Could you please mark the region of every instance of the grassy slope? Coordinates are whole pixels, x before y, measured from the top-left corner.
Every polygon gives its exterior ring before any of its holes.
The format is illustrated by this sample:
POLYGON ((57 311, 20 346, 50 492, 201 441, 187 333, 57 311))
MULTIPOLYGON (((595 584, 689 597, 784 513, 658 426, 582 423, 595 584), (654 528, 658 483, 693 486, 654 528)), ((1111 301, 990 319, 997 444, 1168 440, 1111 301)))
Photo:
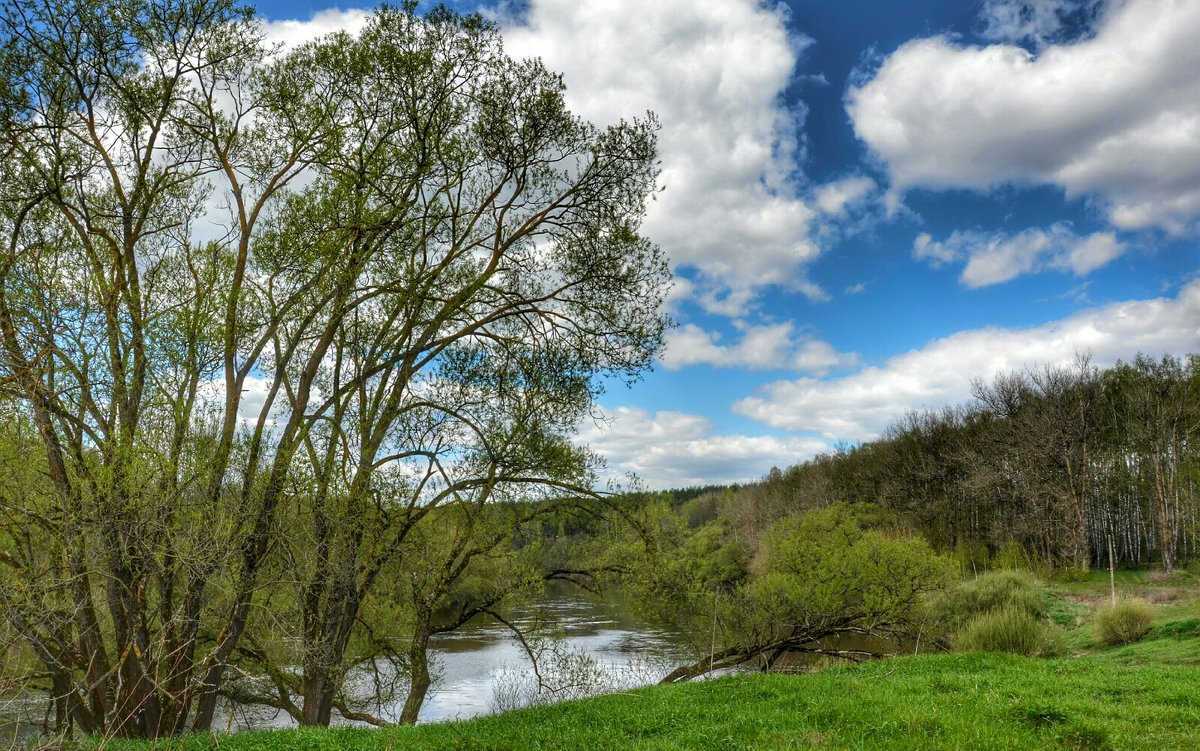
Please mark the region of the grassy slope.
MULTIPOLYGON (((513 749, 895 749, 1200 749, 1200 611, 1193 582, 1174 582, 1172 598, 1155 606, 1161 618, 1148 640, 1116 649, 1101 649, 1090 636, 1090 607, 1107 594, 1107 579, 1055 586, 1060 619, 1076 621, 1067 638, 1073 656, 1050 661, 998 655, 946 654, 901 658, 805 675, 744 675, 678 686, 659 687, 464 722, 380 731, 348 729, 247 733, 230 736, 201 736, 159 745, 163 749, 226 749, 233 751, 300 749, 513 749)), ((1150 596, 1157 586, 1134 576, 1121 589, 1128 595, 1150 596)), ((105 744, 109 749, 147 749, 145 744, 105 744)))
POLYGON ((753 749, 1105 749, 1194 749, 1200 747, 1200 668, 1194 665, 1130 665, 1095 659, 1038 660, 997 655, 947 654, 901 658, 804 676, 747 675, 679 686, 655 688, 458 723, 381 731, 348 729, 249 733, 232 736, 204 736, 160 746, 164 748, 251 750, 298 749, 753 749))

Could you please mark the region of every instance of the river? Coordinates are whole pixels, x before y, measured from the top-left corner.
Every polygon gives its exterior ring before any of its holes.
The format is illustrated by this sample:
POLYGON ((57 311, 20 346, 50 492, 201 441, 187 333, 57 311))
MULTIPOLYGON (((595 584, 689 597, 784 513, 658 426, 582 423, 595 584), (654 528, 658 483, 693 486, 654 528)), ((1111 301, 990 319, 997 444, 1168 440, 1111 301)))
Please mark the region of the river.
MULTIPOLYGON (((564 700, 657 682, 685 657, 683 633, 651 624, 637 615, 631 603, 619 597, 601 597, 573 590, 552 587, 536 604, 517 612, 511 621, 523 629, 540 623, 543 636, 528 643, 539 655, 539 671, 546 686, 540 688, 526 650, 506 626, 480 617, 454 632, 431 639, 431 667, 435 680, 419 714, 418 723, 463 719, 538 703, 564 700)), ((295 726, 286 713, 247 707, 228 708, 214 722, 214 728, 237 730, 295 726)), ((366 707, 374 715, 393 722, 397 718, 404 702, 402 694, 394 700, 366 707)), ((335 713, 334 724, 356 724, 342 719, 335 713)), ((357 682, 364 686, 370 682, 363 677, 357 682)))

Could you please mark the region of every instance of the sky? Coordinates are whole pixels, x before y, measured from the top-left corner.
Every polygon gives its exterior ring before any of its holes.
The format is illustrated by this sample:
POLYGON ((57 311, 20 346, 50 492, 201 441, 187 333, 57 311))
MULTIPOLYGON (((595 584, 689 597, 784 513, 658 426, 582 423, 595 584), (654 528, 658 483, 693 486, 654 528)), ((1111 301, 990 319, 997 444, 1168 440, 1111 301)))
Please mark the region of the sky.
MULTIPOLYGON (((754 481, 771 469, 876 438, 903 413, 969 402, 971 381, 1004 372, 1072 362, 1082 352, 1103 367, 1136 355, 1200 352, 1200 50, 1200 2, 1193 0, 790 0, 475 0, 449 4, 498 21, 511 57, 539 57, 564 76, 570 108, 598 125, 654 111, 660 120, 661 186, 641 230, 669 256, 676 281, 667 305, 675 325, 655 369, 632 386, 612 383, 600 399, 602 419, 581 424, 579 439, 606 458, 612 476, 635 475, 651 489, 754 481)), ((288 41, 360 26, 369 8, 310 1, 257 3, 272 38, 288 41)))

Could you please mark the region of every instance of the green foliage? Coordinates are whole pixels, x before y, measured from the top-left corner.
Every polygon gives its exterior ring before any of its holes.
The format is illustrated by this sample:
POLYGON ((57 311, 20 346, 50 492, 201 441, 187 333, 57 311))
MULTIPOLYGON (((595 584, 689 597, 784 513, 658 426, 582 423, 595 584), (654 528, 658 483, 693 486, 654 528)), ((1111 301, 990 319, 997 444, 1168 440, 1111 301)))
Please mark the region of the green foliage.
POLYGON ((986 544, 980 541, 961 538, 956 541, 952 555, 958 564, 960 572, 965 575, 970 574, 976 575, 978 571, 987 567, 989 560, 989 554, 986 544))
POLYGON ((1036 557, 1030 554, 1020 542, 1010 539, 998 550, 992 560, 992 567, 997 569, 1014 570, 1022 570, 1036 573, 1041 571, 1044 567, 1036 557))
POLYGON ((1102 643, 1111 646, 1123 645, 1138 641, 1150 633, 1154 624, 1154 614, 1148 603, 1139 599, 1127 599, 1102 608, 1097 612, 1095 620, 1097 636, 1102 643))
POLYGON ((672 680, 681 680, 762 656, 767 658, 837 634, 869 634, 886 637, 917 632, 924 617, 924 597, 951 582, 956 569, 952 559, 937 555, 924 540, 868 527, 886 522, 887 515, 868 505, 838 505, 782 518, 758 539, 757 549, 752 548, 725 514, 693 530, 689 527, 686 514, 657 503, 640 510, 636 522, 644 549, 626 544, 619 553, 628 573, 625 579, 649 614, 686 626, 694 636, 697 655, 720 652, 724 661, 708 659, 674 670, 672 680))
POLYGON ((762 574, 745 589, 746 603, 755 617, 745 622, 778 624, 776 628, 806 628, 816 633, 833 627, 834 623, 850 621, 862 627, 884 624, 899 631, 912 626, 920 616, 923 594, 939 589, 952 579, 954 565, 948 558, 936 555, 923 539, 894 536, 860 526, 861 509, 838 505, 783 520, 763 539, 762 574))
POLYGON ((1005 606, 978 614, 951 638, 951 642, 955 651, 988 652, 1000 652, 1028 656, 1046 656, 1058 653, 1062 648, 1061 636, 1056 627, 1047 625, 1018 604, 1005 606))
POLYGON ((1087 567, 1069 566, 1052 569, 1050 576, 1051 579, 1058 582, 1075 583, 1087 581, 1091 577, 1091 572, 1087 567))

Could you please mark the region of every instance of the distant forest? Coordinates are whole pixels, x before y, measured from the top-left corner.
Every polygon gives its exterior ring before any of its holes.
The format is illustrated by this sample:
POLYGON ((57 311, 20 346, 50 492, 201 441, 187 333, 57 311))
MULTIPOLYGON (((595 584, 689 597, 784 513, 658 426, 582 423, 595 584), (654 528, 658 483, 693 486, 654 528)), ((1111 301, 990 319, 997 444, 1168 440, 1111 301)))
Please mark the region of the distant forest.
POLYGON ((1082 356, 1071 366, 1025 370, 974 383, 971 403, 898 417, 879 440, 845 448, 781 470, 776 467, 759 483, 720 489, 694 488, 669 493, 694 526, 719 518, 751 538, 785 516, 838 503, 876 504, 898 525, 919 533, 938 549, 955 554, 967 569, 988 567, 999 555, 1008 561, 1024 558, 1024 564, 1074 570, 1108 566, 1110 546, 1117 567, 1160 565, 1167 570, 1196 557, 1200 528, 1200 356, 1140 356, 1103 370, 1082 356))

